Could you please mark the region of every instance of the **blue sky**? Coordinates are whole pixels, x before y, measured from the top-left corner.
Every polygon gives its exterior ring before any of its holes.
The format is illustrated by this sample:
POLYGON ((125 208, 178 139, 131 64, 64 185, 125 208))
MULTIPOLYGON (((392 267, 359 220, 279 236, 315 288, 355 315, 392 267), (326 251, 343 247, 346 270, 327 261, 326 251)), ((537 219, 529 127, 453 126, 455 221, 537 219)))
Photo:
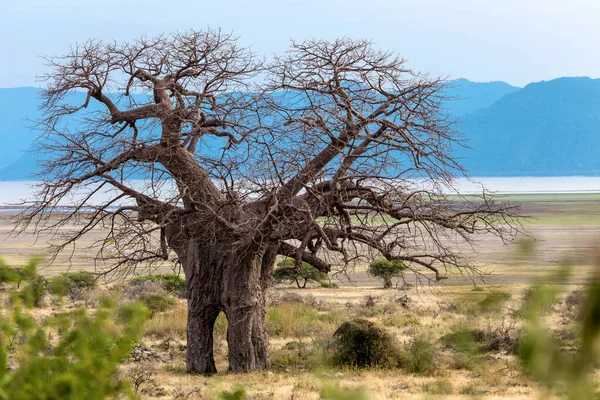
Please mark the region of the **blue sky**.
POLYGON ((59 55, 67 52, 70 44, 90 38, 126 40, 145 34, 149 35, 177 30, 219 27, 239 35, 242 43, 267 56, 284 51, 290 39, 324 38, 329 39, 341 36, 372 39, 382 48, 396 51, 408 60, 413 69, 457 78, 462 77, 477 81, 503 80, 520 87, 530 82, 551 79, 562 76, 583 76, 600 77, 600 1, 596 0, 395 0, 315 0, 269 1, 214 0, 0 0, 0 87, 37 86, 36 77, 46 70, 41 55, 59 55))

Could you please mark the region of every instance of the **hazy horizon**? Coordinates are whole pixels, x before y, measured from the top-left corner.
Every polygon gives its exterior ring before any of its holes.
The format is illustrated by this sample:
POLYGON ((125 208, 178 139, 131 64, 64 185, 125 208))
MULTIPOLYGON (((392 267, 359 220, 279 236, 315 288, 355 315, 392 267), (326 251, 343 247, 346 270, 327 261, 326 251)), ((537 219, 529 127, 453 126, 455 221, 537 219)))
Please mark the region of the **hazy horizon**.
POLYGON ((127 41, 145 34, 150 36, 163 32, 211 27, 219 27, 240 36, 240 43, 267 57, 285 50, 290 39, 301 40, 311 38, 331 39, 343 36, 372 39, 379 47, 396 52, 407 59, 412 69, 457 79, 463 77, 476 82, 503 81, 515 86, 567 76, 600 77, 600 52, 594 51, 600 31, 596 16, 600 14, 600 3, 589 0, 542 0, 491 2, 464 0, 449 2, 438 0, 407 1, 373 0, 367 5, 356 0, 335 0, 320 3, 315 0, 279 2, 273 0, 248 2, 239 0, 205 3, 188 0, 174 0, 166 7, 157 0, 92 0, 83 3, 73 0, 55 0, 50 3, 42 0, 24 0, 5 4, 0 19, 3 34, 0 42, 0 87, 41 86, 35 79, 46 71, 42 56, 63 55, 73 43, 92 38, 107 40, 127 41))

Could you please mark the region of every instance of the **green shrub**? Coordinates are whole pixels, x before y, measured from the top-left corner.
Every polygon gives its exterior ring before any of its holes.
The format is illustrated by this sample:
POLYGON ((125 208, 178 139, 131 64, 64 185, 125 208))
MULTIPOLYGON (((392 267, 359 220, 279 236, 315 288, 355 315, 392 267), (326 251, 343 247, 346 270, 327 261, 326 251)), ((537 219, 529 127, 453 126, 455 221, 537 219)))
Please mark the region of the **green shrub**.
POLYGON ((332 361, 334 365, 358 367, 371 367, 375 366, 388 367, 392 367, 396 365, 398 360, 398 352, 397 347, 392 338, 386 331, 376 326, 373 322, 362 319, 356 319, 351 321, 345 322, 337 329, 333 335, 332 353, 332 361))
POLYGON ((4 262, 4 260, 0 258, 0 283, 14 283, 18 281, 18 275, 14 269, 4 262))
POLYGON ((86 293, 93 289, 97 286, 97 276, 90 272, 86 271, 79 271, 75 272, 69 272, 63 273, 58 276, 49 279, 50 292, 55 295, 62 297, 63 296, 67 296, 73 301, 82 299, 86 293))
POLYGON ((152 275, 138 276, 130 280, 130 285, 136 286, 137 285, 143 285, 148 282, 158 283, 162 288, 168 292, 176 295, 177 297, 184 298, 186 297, 187 284, 184 278, 179 275, 175 274, 154 274, 152 275))
POLYGON ((408 372, 418 374, 426 374, 432 372, 435 367, 435 348, 430 338, 425 335, 421 334, 413 337, 410 341, 407 348, 403 349, 401 360, 401 364, 408 372))
POLYGON ((473 329, 455 328, 453 332, 447 334, 441 337, 440 341, 443 345, 456 351, 471 354, 476 354, 483 351, 483 344, 485 341, 485 332, 478 329, 473 329))
POLYGON ((395 260, 391 261, 386 259, 379 259, 371 263, 367 269, 367 273, 373 276, 380 278, 384 281, 384 288, 392 288, 392 278, 397 277, 402 277, 403 272, 406 268, 402 262, 395 260))
POLYGON ((129 353, 132 346, 139 338, 147 312, 139 305, 129 304, 119 308, 107 301, 103 301, 97 311, 91 315, 82 309, 41 320, 34 318, 17 306, 5 311, 4 317, 0 322, 0 399, 24 400, 31 399, 103 399, 129 393, 126 383, 115 379, 119 364, 129 353), (18 363, 8 369, 9 355, 13 353, 18 363))
POLYGON ((293 268, 288 268, 295 266, 296 262, 293 258, 287 258, 286 259, 278 263, 277 266, 282 267, 289 267, 276 270, 273 275, 274 280, 279 283, 284 282, 290 283, 295 282, 298 288, 305 288, 308 282, 314 282, 322 284, 327 278, 327 274, 318 270, 318 269, 306 262, 302 262, 301 272, 293 268))
POLYGON ((32 257, 25 266, 21 267, 11 267, 7 264, 0 258, 0 283, 16 283, 18 289, 23 281, 31 282, 38 276, 37 271, 37 267, 39 263, 40 259, 37 257, 32 257))
POLYGON ((21 300, 29 307, 42 307, 44 298, 48 290, 48 285, 46 280, 42 277, 38 276, 33 280, 26 285, 18 294, 21 300))
POLYGON ((153 314, 157 312, 161 312, 166 311, 173 307, 177 303, 176 299, 169 295, 161 293, 147 293, 149 294, 144 294, 138 297, 138 300, 144 304, 151 312, 153 314))

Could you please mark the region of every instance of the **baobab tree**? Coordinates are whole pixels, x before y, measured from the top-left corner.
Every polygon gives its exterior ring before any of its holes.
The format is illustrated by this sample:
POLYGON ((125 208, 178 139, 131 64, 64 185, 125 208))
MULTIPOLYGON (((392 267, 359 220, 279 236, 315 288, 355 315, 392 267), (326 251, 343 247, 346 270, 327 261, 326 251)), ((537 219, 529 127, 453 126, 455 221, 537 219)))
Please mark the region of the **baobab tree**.
POLYGON ((288 52, 267 62, 240 46, 232 35, 210 30, 182 32, 123 43, 104 43, 95 39, 74 46, 66 56, 50 58, 42 100, 44 134, 38 143, 47 154, 39 192, 19 221, 22 230, 32 223, 39 234, 52 234, 55 253, 81 245, 79 240, 92 230, 106 233, 92 244, 97 258, 110 267, 103 272, 124 271, 153 262, 176 262, 182 266, 188 285, 187 371, 195 373, 214 373, 213 326, 220 311, 228 318, 229 370, 244 371, 268 367, 265 296, 278 255, 294 258, 298 269, 304 261, 324 272, 381 257, 399 261, 421 278, 437 282, 450 273, 478 273, 453 243, 474 241, 478 234, 491 233, 505 240, 513 231, 513 207, 494 203, 485 193, 475 201, 448 199, 444 194, 462 169, 452 156, 453 147, 461 143, 443 109, 445 81, 412 72, 396 54, 376 50, 369 41, 351 40, 292 42, 288 52))

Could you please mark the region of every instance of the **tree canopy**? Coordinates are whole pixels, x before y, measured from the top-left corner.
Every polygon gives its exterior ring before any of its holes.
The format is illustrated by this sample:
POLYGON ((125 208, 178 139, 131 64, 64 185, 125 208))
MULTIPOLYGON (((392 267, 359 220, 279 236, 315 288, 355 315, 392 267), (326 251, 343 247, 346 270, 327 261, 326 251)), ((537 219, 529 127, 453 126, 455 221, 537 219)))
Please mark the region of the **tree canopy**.
POLYGON ((387 258, 400 260, 415 272, 432 271, 439 280, 447 267, 465 267, 464 260, 443 240, 457 235, 468 242, 477 233, 506 234, 511 226, 511 207, 494 204, 486 194, 466 204, 449 200, 442 191, 454 188, 452 178, 464 171, 452 156, 452 146, 460 140, 442 107, 444 80, 412 72, 403 59, 392 53, 377 50, 369 41, 341 39, 332 42, 316 40, 292 43, 289 52, 266 62, 238 44, 236 37, 217 30, 183 32, 121 44, 91 40, 73 47, 66 56, 47 58, 52 71, 44 77, 47 82, 43 106, 45 117, 40 126, 46 134, 40 149, 52 155, 43 174, 45 180, 23 223, 36 222, 39 230, 57 231, 62 224, 86 221, 80 230, 56 242, 59 250, 72 245, 83 234, 98 227, 107 228, 107 236, 95 244, 99 260, 115 260, 119 266, 176 258, 159 232, 176 221, 193 219, 203 224, 202 234, 210 241, 219 230, 235 232, 245 243, 265 236, 283 241, 280 252, 310 260, 321 270, 329 270, 332 252, 341 254, 335 264, 351 263, 370 249, 387 258), (109 188, 114 195, 94 205, 87 200, 109 188), (78 192, 72 213, 59 208, 72 193, 78 192), (72 104, 79 90, 87 94, 83 104, 72 104), (316 259, 320 247, 330 251, 316 259), (143 178, 147 183, 132 182, 143 178))
POLYGON ((333 41, 315 40, 292 42, 287 52, 266 61, 238 43, 237 38, 220 30, 188 31, 120 43, 92 40, 73 46, 65 56, 47 58, 50 67, 43 96, 40 149, 48 155, 38 192, 19 222, 21 230, 33 224, 39 235, 52 235, 56 253, 87 245, 80 239, 92 231, 104 233, 88 247, 108 271, 128 272, 138 264, 180 262, 186 275, 188 306, 188 371, 212 373, 216 371, 212 354, 212 327, 219 312, 224 311, 229 321, 229 361, 231 370, 247 370, 267 366, 264 291, 271 280, 277 255, 294 258, 299 272, 303 261, 324 272, 371 261, 377 257, 398 261, 419 277, 438 282, 450 271, 477 276, 479 272, 465 257, 460 244, 470 244, 480 234, 494 234, 505 240, 515 233, 514 206, 495 203, 488 194, 466 198, 457 193, 449 197, 454 177, 464 172, 452 153, 460 141, 443 107, 445 80, 412 71, 398 55, 378 49, 369 41, 344 38, 333 41))

